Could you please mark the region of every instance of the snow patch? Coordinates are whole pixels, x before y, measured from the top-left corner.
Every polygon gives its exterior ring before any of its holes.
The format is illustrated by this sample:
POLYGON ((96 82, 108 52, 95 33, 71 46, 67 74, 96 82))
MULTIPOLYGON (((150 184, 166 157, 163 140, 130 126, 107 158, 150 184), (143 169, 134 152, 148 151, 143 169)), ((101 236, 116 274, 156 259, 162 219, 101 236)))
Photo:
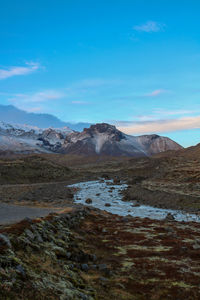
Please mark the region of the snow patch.
POLYGON ((106 142, 107 141, 109 140, 109 136, 104 133, 98 133, 100 134, 96 134, 94 137, 95 143, 95 150, 98 155, 100 153, 103 146, 106 142))

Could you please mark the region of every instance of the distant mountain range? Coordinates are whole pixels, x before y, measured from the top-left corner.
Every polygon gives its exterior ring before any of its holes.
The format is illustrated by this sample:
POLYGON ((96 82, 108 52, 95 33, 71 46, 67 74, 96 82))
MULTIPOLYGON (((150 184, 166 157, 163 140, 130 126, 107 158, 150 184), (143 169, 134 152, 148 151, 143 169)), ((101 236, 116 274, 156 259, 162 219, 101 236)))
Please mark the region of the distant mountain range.
POLYGON ((50 114, 36 113, 30 113, 19 109, 14 106, 10 105, 6 106, 4 105, 0 105, 0 121, 11 124, 15 123, 16 124, 25 124, 33 126, 36 126, 40 128, 47 128, 51 127, 54 128, 69 127, 73 130, 77 131, 81 131, 85 128, 86 128, 90 127, 91 123, 76 123, 64 122, 59 119, 56 117, 50 114))
POLYGON ((93 125, 89 128, 85 128, 82 132, 75 132, 66 126, 61 128, 51 128, 45 129, 34 126, 26 125, 16 125, 0 122, 0 152, 6 152, 8 151, 16 153, 60 153, 84 155, 90 156, 91 155, 125 156, 135 156, 133 157, 148 156, 169 150, 179 150, 183 148, 175 142, 168 138, 155 135, 133 136, 127 135, 118 130, 115 126, 104 123, 93 125))

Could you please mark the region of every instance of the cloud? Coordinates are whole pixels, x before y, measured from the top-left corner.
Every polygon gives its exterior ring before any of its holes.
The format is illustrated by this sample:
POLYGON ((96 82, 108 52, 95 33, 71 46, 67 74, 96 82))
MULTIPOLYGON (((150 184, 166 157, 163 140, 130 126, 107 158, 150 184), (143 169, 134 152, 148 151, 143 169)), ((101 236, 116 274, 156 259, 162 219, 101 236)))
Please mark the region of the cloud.
POLYGON ((12 98, 9 99, 9 101, 13 103, 13 102, 17 104, 18 103, 36 103, 36 102, 40 103, 45 102, 51 100, 57 100, 65 96, 64 95, 64 94, 60 92, 53 90, 46 90, 46 91, 34 93, 32 94, 17 94, 12 98))
POLYGON ((101 87, 117 85, 122 83, 123 81, 119 79, 113 79, 95 78, 87 78, 74 83, 68 88, 83 89, 97 88, 101 87))
POLYGON ((86 105, 90 103, 85 101, 83 101, 75 100, 70 102, 73 104, 86 105))
POLYGON ((148 121, 135 122, 127 121, 120 121, 115 123, 118 129, 128 134, 145 134, 158 133, 169 132, 200 128, 200 116, 194 116, 190 117, 185 117, 173 119, 168 119, 148 121))
POLYGON ((147 97, 155 97, 160 95, 161 94, 167 93, 169 91, 162 89, 158 89, 153 91, 150 93, 144 95, 147 97))
POLYGON ((197 110, 182 110, 184 109, 176 110, 167 110, 161 109, 158 109, 154 110, 154 113, 158 115, 166 116, 181 115, 193 114, 197 113, 197 110))
POLYGON ((41 107, 33 107, 31 108, 26 108, 26 111, 29 112, 41 112, 43 108, 41 107))
POLYGON ((38 63, 34 63, 32 62, 30 63, 26 63, 26 66, 22 67, 20 67, 14 66, 7 69, 0 69, 0 80, 12 77, 14 76, 25 75, 32 73, 39 69, 40 65, 38 63))
POLYGON ((157 109, 153 110, 151 115, 140 115, 133 118, 137 120, 135 121, 153 121, 162 119, 164 120, 169 117, 173 117, 171 116, 177 117, 181 115, 182 117, 185 115, 190 115, 198 114, 200 111, 198 110, 182 110, 184 109, 176 110, 168 110, 160 109, 157 109))
POLYGON ((95 96, 105 92, 105 90, 109 90, 112 89, 117 86, 119 86, 124 83, 121 79, 97 78, 86 78, 81 80, 73 82, 69 85, 63 89, 66 93, 67 94, 67 98, 75 103, 78 103, 74 101, 88 102, 88 99, 95 96), (86 101, 84 100, 87 99, 86 101))
POLYGON ((153 21, 149 21, 141 25, 137 25, 133 27, 134 30, 140 32, 144 32, 149 33, 163 31, 166 26, 165 24, 160 23, 153 21))
POLYGON ((11 94, 9 98, 8 97, 8 102, 13 105, 20 109, 22 109, 29 112, 45 112, 49 110, 52 106, 52 102, 58 101, 62 98, 65 97, 65 94, 60 92, 61 91, 53 90, 44 90, 46 91, 34 92, 36 93, 18 94, 11 94))

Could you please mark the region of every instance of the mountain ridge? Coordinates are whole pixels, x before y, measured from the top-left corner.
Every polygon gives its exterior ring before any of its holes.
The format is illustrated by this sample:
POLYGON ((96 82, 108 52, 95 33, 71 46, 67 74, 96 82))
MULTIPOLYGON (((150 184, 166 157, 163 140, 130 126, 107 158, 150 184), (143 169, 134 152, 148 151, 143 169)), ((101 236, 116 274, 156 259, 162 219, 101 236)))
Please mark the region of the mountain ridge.
POLYGON ((16 153, 60 153, 84 155, 92 156, 93 155, 126 156, 133 156, 137 157, 146 156, 150 156, 154 154, 169 150, 180 150, 182 147, 168 138, 156 135, 136 136, 127 135, 119 130, 113 125, 102 123, 91 125, 90 128, 86 128, 81 132, 74 131, 67 127, 59 128, 49 128, 43 129, 36 127, 25 125, 13 125, 0 122, 0 151, 12 151, 16 153))
POLYGON ((65 126, 69 127, 73 130, 80 131, 84 129, 86 127, 88 127, 92 124, 88 123, 81 122, 75 123, 65 122, 60 120, 60 119, 55 116, 50 114, 38 113, 27 112, 23 110, 19 109, 12 105, 1 105, 0 103, 0 120, 7 123, 13 123, 13 119, 15 123, 21 124, 25 124, 33 126, 37 126, 41 128, 45 128, 52 127, 56 128, 65 127, 65 126))
POLYGON ((131 136, 124 133, 120 131, 113 125, 105 123, 98 123, 100 124, 91 125, 90 128, 86 128, 81 132, 74 132, 70 134, 66 137, 65 141, 59 151, 63 153, 93 155, 98 154, 96 155, 127 156, 148 156, 165 151, 172 150, 179 150, 183 148, 171 139, 157 135, 131 136))

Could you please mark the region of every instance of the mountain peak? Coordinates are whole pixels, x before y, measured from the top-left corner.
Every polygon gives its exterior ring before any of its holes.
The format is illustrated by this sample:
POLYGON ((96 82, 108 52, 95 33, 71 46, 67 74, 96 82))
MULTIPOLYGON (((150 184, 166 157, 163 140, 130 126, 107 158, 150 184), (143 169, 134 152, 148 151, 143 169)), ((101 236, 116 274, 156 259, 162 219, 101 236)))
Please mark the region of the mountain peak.
POLYGON ((65 142, 61 148, 61 152, 66 153, 92 155, 98 154, 102 155, 121 156, 121 155, 128 156, 148 156, 153 154, 171 149, 176 150, 180 149, 181 147, 170 139, 156 135, 147 135, 136 137, 128 135, 118 130, 115 126, 105 123, 100 123, 90 126, 90 128, 85 128, 81 133, 75 132, 67 136, 65 142))
POLYGON ((21 125, 7 124, 3 122, 0 122, 0 150, 10 150, 17 153, 38 152, 55 152, 85 155, 94 155, 127 156, 147 156, 167 150, 177 150, 181 148, 178 144, 168 138, 162 137, 155 135, 149 135, 136 137, 127 135, 118 130, 115 126, 106 123, 102 123, 90 126, 91 127, 80 132, 74 132, 67 127, 61 128, 51 128, 43 129, 27 125, 21 125))
POLYGON ((107 123, 99 123, 92 125, 88 128, 85 128, 84 131, 87 132, 94 132, 105 133, 105 132, 112 133, 116 133, 114 132, 118 131, 114 125, 111 125, 107 123))
POLYGON ((89 126, 91 127, 89 128, 85 128, 83 132, 81 134, 82 136, 87 135, 88 135, 91 137, 96 138, 96 140, 109 139, 113 141, 119 142, 121 140, 125 138, 125 135, 114 126, 107 123, 98 123, 94 125, 89 126))

